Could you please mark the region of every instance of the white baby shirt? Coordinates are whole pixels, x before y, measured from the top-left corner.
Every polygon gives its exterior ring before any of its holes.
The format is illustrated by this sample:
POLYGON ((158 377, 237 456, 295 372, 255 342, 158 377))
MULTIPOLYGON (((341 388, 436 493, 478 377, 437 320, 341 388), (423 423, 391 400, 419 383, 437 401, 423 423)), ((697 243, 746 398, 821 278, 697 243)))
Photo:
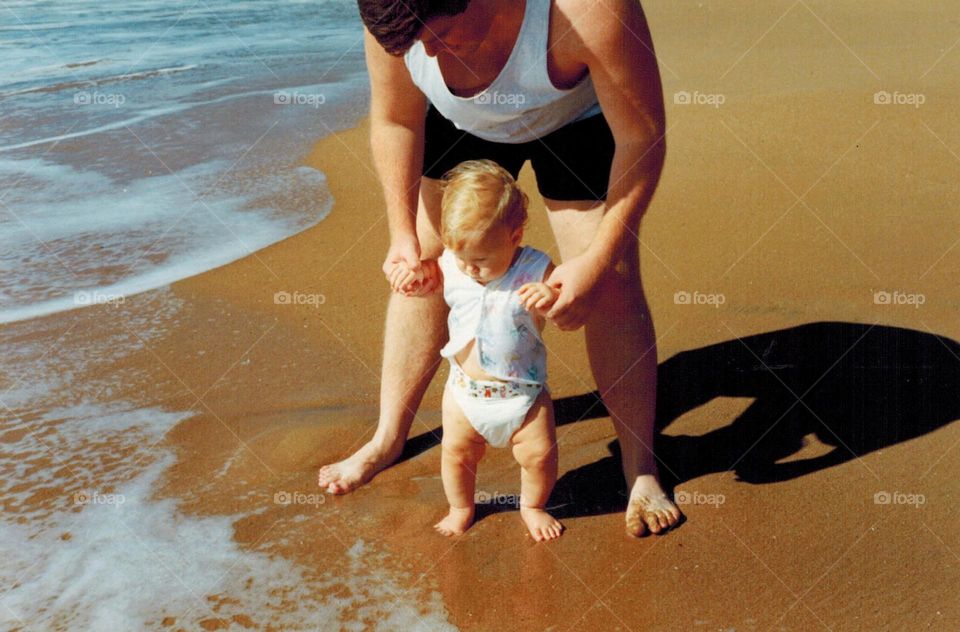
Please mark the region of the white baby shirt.
POLYGON ((492 376, 503 380, 542 385, 546 383, 546 355, 544 345, 532 314, 524 309, 516 291, 523 285, 530 282, 540 282, 550 261, 549 255, 525 245, 507 272, 499 278, 485 285, 480 284, 458 268, 453 253, 445 249, 438 261, 443 274, 443 296, 450 309, 448 320, 449 340, 440 352, 443 357, 451 358, 475 338, 481 367, 492 376))

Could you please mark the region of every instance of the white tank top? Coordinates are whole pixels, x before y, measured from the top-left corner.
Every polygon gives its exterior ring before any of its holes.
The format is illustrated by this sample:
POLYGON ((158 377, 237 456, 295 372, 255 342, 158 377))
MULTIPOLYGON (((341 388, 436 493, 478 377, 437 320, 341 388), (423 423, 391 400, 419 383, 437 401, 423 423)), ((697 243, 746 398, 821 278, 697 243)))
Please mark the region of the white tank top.
POLYGON ((514 262, 503 276, 483 286, 458 269, 453 253, 445 249, 438 261, 443 274, 443 296, 450 308, 448 319, 449 340, 441 350, 441 357, 452 358, 471 341, 475 338, 480 365, 490 375, 502 380, 542 385, 546 383, 546 357, 545 348, 532 314, 524 309, 516 290, 526 283, 542 281, 550 259, 548 255, 536 249, 524 246, 514 262))
POLYGON ((504 67, 489 87, 472 97, 459 97, 450 92, 440 70, 436 57, 428 57, 421 41, 417 40, 404 56, 404 60, 414 82, 439 112, 459 129, 489 141, 504 143, 523 143, 539 138, 574 121, 601 113, 591 77, 587 75, 579 84, 568 90, 559 90, 552 84, 547 71, 547 49, 551 0, 526 0, 522 24, 514 47, 504 67))

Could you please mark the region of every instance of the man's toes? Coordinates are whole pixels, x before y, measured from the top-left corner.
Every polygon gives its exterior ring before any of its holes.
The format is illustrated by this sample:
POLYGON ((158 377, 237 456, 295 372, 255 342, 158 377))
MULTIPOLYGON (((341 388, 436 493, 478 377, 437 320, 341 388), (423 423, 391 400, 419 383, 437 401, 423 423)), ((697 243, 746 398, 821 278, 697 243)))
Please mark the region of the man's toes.
POLYGON ((661 529, 665 530, 670 528, 671 524, 670 516, 665 511, 661 510, 657 512, 658 519, 661 529))
POLYGON ((318 476, 318 484, 321 486, 327 486, 335 477, 336 479, 335 473, 329 466, 325 466, 319 469, 318 476))
POLYGON ((659 533, 661 529, 657 516, 654 512, 646 512, 644 516, 644 521, 646 522, 647 526, 651 532, 655 534, 659 533))
POLYGON ((626 531, 628 535, 632 537, 639 538, 645 535, 647 531, 646 525, 639 521, 637 521, 627 525, 626 531))
POLYGON ((321 472, 318 476, 318 482, 321 487, 330 487, 341 482, 342 475, 337 469, 330 469, 325 472, 321 472))
POLYGON ((628 514, 626 522, 626 530, 628 534, 633 537, 642 537, 646 532, 646 526, 640 518, 639 513, 628 514))

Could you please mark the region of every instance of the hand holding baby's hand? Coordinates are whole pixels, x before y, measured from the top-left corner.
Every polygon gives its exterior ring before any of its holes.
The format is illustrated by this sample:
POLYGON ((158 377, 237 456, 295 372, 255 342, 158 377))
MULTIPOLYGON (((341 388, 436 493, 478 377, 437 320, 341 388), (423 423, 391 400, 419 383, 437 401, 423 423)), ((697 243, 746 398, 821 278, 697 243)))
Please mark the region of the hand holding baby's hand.
POLYGON ((422 296, 432 293, 439 283, 439 273, 436 260, 422 260, 419 267, 416 271, 402 261, 397 263, 388 278, 393 291, 409 296, 422 296))
POLYGON ((391 289, 396 292, 406 294, 415 289, 418 289, 423 277, 423 273, 421 269, 414 270, 405 261, 399 261, 394 266, 388 277, 391 289))
POLYGON ((525 284, 518 289, 517 292, 521 299, 521 303, 525 309, 544 317, 546 313, 552 306, 559 295, 559 291, 541 282, 533 282, 525 284))

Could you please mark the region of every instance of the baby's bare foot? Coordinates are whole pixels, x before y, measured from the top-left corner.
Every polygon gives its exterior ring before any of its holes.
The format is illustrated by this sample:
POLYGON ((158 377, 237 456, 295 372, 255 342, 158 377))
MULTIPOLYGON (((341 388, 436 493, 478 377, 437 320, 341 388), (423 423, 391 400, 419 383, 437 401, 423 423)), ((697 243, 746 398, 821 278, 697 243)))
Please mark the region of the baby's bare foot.
POLYGON ((321 467, 318 473, 318 484, 329 493, 336 494, 345 494, 365 484, 375 475, 394 461, 397 456, 381 451, 373 442, 369 442, 349 457, 339 462, 321 467))
POLYGON ((434 526, 434 529, 444 536, 461 535, 472 525, 475 510, 473 506, 466 508, 459 508, 451 507, 446 517, 434 526))
POLYGON ((626 513, 626 532, 633 537, 639 537, 645 534, 647 530, 655 534, 666 530, 673 526, 679 521, 681 514, 678 508, 665 494, 656 478, 651 475, 638 476, 632 490, 626 513))
POLYGON ((551 540, 560 537, 564 529, 563 525, 544 510, 540 508, 520 506, 520 515, 532 538, 537 542, 551 540))

